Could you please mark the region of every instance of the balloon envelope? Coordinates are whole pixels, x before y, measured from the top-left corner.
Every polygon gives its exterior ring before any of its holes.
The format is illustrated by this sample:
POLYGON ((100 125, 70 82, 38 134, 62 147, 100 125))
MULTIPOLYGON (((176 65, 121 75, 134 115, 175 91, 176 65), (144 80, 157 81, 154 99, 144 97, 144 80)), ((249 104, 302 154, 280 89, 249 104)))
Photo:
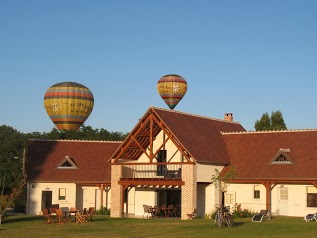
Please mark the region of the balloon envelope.
POLYGON ((65 130, 78 130, 83 123, 84 123, 91 113, 94 105, 94 98, 92 92, 85 86, 78 83, 72 82, 61 82, 63 83, 58 83, 50 87, 46 92, 44 96, 44 106, 47 113, 57 128, 62 131, 65 130))
POLYGON ((163 99, 170 109, 174 109, 175 107, 183 97, 186 93, 187 89, 187 84, 186 80, 182 77, 178 75, 172 74, 168 75, 166 75, 160 78, 160 79, 157 84, 157 89, 162 99, 163 99))

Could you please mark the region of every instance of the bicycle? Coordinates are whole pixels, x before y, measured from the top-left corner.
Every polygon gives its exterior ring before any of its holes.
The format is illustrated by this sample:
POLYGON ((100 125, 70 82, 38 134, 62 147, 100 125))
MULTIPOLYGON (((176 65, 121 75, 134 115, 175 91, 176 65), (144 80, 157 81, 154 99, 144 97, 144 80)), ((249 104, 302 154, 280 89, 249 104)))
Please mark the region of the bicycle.
POLYGON ((223 227, 223 226, 227 225, 228 227, 232 227, 234 224, 233 215, 229 212, 229 208, 228 207, 222 208, 224 207, 215 207, 217 208, 217 212, 215 218, 215 226, 223 227))

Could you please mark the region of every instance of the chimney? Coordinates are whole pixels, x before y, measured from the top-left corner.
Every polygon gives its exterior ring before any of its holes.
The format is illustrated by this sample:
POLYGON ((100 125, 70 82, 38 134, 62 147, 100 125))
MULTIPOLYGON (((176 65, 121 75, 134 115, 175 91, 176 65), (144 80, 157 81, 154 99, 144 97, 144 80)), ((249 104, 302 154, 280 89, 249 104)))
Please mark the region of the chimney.
POLYGON ((233 122, 233 113, 225 113, 224 118, 224 120, 231 122, 233 122))

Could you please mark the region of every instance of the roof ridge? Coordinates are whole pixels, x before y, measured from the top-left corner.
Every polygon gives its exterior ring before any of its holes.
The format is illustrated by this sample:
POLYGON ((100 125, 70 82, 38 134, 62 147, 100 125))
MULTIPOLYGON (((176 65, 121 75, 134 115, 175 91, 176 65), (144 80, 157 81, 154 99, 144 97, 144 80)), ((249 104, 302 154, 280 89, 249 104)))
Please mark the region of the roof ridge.
POLYGON ((59 141, 64 142, 90 142, 107 143, 122 143, 122 141, 118 141, 98 140, 88 140, 72 139, 55 139, 57 140, 53 139, 29 139, 27 140, 36 141, 52 141, 61 142, 59 141))
POLYGON ((229 121, 222 119, 215 118, 206 116, 204 116, 196 114, 189 113, 180 111, 176 111, 171 109, 167 109, 153 106, 151 106, 151 108, 165 111, 170 112, 186 115, 188 116, 192 116, 205 119, 218 121, 230 123, 235 124, 240 124, 239 122, 229 121))
POLYGON ((245 131, 229 132, 223 132, 221 131, 222 134, 253 134, 274 133, 297 132, 302 132, 313 131, 317 131, 317 128, 313 128, 311 129, 295 129, 279 130, 273 130, 257 131, 245 131))

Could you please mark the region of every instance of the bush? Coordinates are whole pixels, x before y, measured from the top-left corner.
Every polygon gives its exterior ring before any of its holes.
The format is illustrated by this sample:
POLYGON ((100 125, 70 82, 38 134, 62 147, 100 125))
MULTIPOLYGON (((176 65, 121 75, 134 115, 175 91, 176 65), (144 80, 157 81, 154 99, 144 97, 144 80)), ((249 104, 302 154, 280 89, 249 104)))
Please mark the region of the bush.
POLYGON ((253 216, 253 212, 252 214, 248 209, 243 209, 241 208, 241 204, 236 203, 233 209, 232 216, 233 214, 234 218, 244 218, 251 217, 253 216))
POLYGON ((99 215, 110 215, 110 209, 108 209, 105 207, 101 207, 100 209, 96 211, 96 214, 99 215))

